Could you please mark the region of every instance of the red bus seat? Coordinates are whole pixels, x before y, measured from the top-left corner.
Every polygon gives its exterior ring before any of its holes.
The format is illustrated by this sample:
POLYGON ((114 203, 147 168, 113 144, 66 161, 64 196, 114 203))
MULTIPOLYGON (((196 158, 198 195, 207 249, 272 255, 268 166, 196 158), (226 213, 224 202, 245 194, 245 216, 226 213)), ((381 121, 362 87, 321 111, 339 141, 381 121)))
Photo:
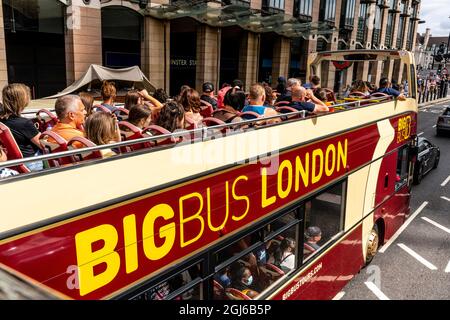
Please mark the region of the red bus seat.
MULTIPOLYGON (((295 112, 296 112, 300 111, 296 109, 288 106, 280 106, 282 107, 278 107, 274 110, 277 111, 279 113, 283 114, 287 114, 295 112)), ((288 115, 281 117, 284 121, 285 120, 296 118, 299 118, 303 116, 301 115, 303 114, 299 113, 295 115, 288 115)))
MULTIPOLYGON (((97 145, 92 142, 86 138, 82 137, 75 137, 68 141, 67 145, 69 149, 77 149, 72 145, 76 142, 77 142, 85 147, 94 147, 97 145)), ((103 157, 100 151, 96 150, 97 151, 85 152, 80 152, 80 154, 75 155, 81 160, 103 159, 103 157)))
POLYGON ((97 112, 102 111, 107 113, 111 113, 111 111, 109 109, 102 105, 96 105, 93 107, 93 111, 94 109, 96 113, 97 112))
POLYGON ((361 92, 357 91, 354 91, 350 93, 349 96, 351 98, 366 98, 367 96, 367 95, 361 92))
MULTIPOLYGON (((128 141, 143 138, 147 136, 143 134, 141 129, 126 121, 121 121, 118 123, 121 135, 122 141, 128 141)), ((153 145, 152 144, 151 142, 147 142, 143 143, 139 143, 131 145, 121 147, 121 152, 128 152, 138 150, 145 148, 149 148, 153 145)))
POLYGON ((200 114, 205 118, 211 117, 214 111, 213 106, 209 103, 203 100, 200 100, 201 105, 201 109, 200 114))
POLYGON ((122 107, 114 107, 112 111, 112 113, 116 115, 117 116, 119 120, 123 121, 128 119, 129 112, 130 111, 122 107))
POLYGON ((36 117, 33 121, 37 127, 40 132, 42 132, 46 131, 57 124, 59 120, 58 119, 53 113, 46 109, 41 109, 36 113, 36 117))
MULTIPOLYGON (((42 147, 44 154, 48 154, 67 151, 69 150, 66 140, 56 133, 51 131, 44 131, 39 138, 40 143, 42 147), (53 142, 49 142, 47 138, 52 138, 53 142)), ((59 166, 73 163, 74 161, 73 157, 67 156, 69 157, 64 157, 57 159, 52 159, 48 160, 49 167, 59 167, 59 166)))
POLYGON ((185 128, 186 130, 190 130, 197 129, 198 127, 196 123, 197 122, 194 122, 191 118, 187 117, 185 117, 185 125, 186 123, 185 128))
MULTIPOLYGON (((0 143, 6 148, 8 160, 23 159, 23 156, 10 130, 7 126, 0 122, 0 143)), ((23 164, 16 166, 10 168, 21 173, 28 173, 31 171, 24 165, 23 164)))
POLYGON ((227 297, 225 293, 225 288, 217 281, 213 279, 213 289, 214 299, 217 300, 222 300, 227 299, 227 297))
POLYGON ((304 246, 304 250, 303 254, 304 258, 308 257, 309 256, 314 252, 317 250, 315 249, 311 246, 305 242, 303 246, 304 246))
MULTIPOLYGON (((223 121, 219 119, 212 117, 207 117, 202 120, 202 122, 206 127, 210 127, 219 125, 223 125, 227 124, 223 121)), ((227 127, 223 127, 221 128, 214 130, 216 134, 218 132, 225 134, 229 132, 231 128, 227 127)))
MULTIPOLYGON (((142 130, 142 134, 148 133, 154 136, 169 134, 171 134, 171 132, 162 127, 155 125, 150 125, 142 130)), ((168 138, 163 138, 160 140, 151 140, 153 141, 155 146, 159 146, 163 145, 174 144, 178 142, 177 140, 182 140, 180 139, 176 139, 173 137, 166 137, 168 138)))
POLYGON ((277 102, 273 105, 276 107, 288 106, 292 103, 288 101, 280 101, 278 102, 277 102))
POLYGON ((231 300, 253 300, 245 294, 238 290, 234 288, 228 288, 226 289, 225 290, 226 296, 231 300))
POLYGON ((247 120, 261 118, 261 117, 258 113, 251 111, 245 111, 247 112, 242 112, 237 115, 239 116, 245 120, 247 120))

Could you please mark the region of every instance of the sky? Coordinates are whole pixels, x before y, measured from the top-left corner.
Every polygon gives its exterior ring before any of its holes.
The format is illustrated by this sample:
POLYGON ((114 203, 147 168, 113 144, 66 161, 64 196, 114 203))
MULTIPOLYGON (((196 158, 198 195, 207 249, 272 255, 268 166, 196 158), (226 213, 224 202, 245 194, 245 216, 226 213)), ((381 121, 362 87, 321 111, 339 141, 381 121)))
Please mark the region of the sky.
POLYGON ((418 33, 424 33, 426 28, 430 28, 432 36, 448 36, 450 32, 450 0, 422 0, 421 3, 420 18, 427 22, 423 24, 419 24, 418 33))

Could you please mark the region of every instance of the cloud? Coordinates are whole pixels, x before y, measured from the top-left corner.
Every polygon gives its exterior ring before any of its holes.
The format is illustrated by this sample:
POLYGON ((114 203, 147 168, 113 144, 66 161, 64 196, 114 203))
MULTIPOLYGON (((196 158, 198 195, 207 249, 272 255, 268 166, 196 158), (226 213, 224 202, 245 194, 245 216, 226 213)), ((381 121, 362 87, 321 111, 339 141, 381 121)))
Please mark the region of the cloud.
POLYGON ((450 8, 448 0, 422 0, 421 5, 420 16, 421 20, 425 20, 427 23, 420 24, 418 29, 420 33, 424 33, 426 28, 430 28, 432 36, 448 36, 450 31, 450 8))

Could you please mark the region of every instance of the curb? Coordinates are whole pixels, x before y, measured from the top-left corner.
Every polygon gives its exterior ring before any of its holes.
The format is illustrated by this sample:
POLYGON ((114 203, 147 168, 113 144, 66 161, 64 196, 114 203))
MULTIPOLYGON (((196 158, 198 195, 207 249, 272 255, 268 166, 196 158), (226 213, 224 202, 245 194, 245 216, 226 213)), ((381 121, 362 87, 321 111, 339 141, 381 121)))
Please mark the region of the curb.
POLYGON ((427 107, 431 105, 433 105, 446 102, 450 102, 450 97, 446 97, 448 98, 443 98, 436 100, 420 104, 418 105, 419 109, 427 107))

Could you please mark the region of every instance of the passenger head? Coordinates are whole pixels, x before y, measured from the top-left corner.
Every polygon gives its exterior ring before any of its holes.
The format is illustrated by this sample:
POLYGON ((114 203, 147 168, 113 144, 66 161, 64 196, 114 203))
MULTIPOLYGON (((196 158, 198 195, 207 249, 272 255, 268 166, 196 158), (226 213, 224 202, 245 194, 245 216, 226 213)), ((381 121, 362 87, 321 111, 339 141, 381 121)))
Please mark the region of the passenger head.
POLYGON ((320 82, 321 82, 320 78, 316 75, 315 75, 311 77, 311 82, 314 88, 318 87, 319 85, 320 87, 320 82))
POLYGON ((265 94, 265 90, 263 86, 259 84, 253 84, 250 88, 250 89, 249 95, 250 105, 259 106, 263 106, 264 102, 266 98, 265 94))
POLYGON ((82 92, 78 94, 80 98, 85 107, 86 113, 86 117, 91 115, 93 111, 94 97, 90 94, 86 92, 82 92))
POLYGON ((182 85, 180 89, 180 91, 179 95, 181 96, 184 91, 191 88, 189 87, 191 86, 186 85, 182 85))
POLYGON ((273 89, 268 85, 266 85, 264 86, 265 92, 265 104, 269 106, 273 106, 275 101, 273 89))
POLYGON ((246 96, 244 92, 236 87, 232 89, 227 91, 224 98, 224 105, 227 106, 231 107, 237 111, 242 111, 246 103, 246 96))
POLYGON ((384 77, 380 79, 379 86, 381 88, 385 88, 389 86, 389 82, 388 78, 384 77))
POLYGON ((301 86, 301 81, 299 79, 295 78, 289 78, 287 81, 287 88, 292 88, 294 86, 301 86))
POLYGON ((196 113, 200 112, 201 108, 200 97, 198 93, 195 89, 190 88, 185 90, 181 93, 181 94, 179 102, 180 102, 186 112, 192 112, 196 113))
POLYGON ((184 118, 185 110, 181 104, 172 100, 167 102, 163 105, 158 118, 156 124, 162 127, 171 132, 173 132, 177 129, 184 129, 184 118))
POLYGON ((292 89, 292 101, 297 101, 301 102, 305 101, 306 91, 306 90, 304 87, 300 86, 294 86, 292 89))
POLYGON ((110 113, 101 111, 99 112, 94 112, 91 116, 87 118, 85 126, 86 137, 91 141, 97 145, 103 145, 115 142, 117 135, 116 118, 110 113))
POLYGON ((154 98, 160 102, 163 103, 165 103, 169 97, 167 93, 166 93, 164 89, 160 88, 159 88, 154 92, 153 97, 154 98))
POLYGON ((232 286, 233 284, 234 283, 241 283, 247 286, 250 286, 253 282, 253 278, 251 272, 249 268, 243 265, 240 265, 240 266, 233 268, 230 270, 230 274, 232 282, 232 286))
POLYGON ((234 79, 236 80, 233 80, 232 85, 234 87, 238 87, 242 90, 244 90, 244 85, 242 81, 238 79, 234 79))
POLYGON ((280 250, 283 252, 290 252, 294 253, 295 251, 295 240, 294 240, 291 238, 287 237, 283 239, 280 244, 280 250))
POLYGON ((19 117, 23 111, 30 101, 30 88, 24 84, 18 83, 14 83, 8 85, 4 87, 2 91, 3 101, 3 107, 0 116, 0 118, 8 118, 12 115, 19 117))
POLYGON ((147 107, 145 105, 141 104, 142 105, 135 105, 130 109, 127 121, 132 124, 141 129, 142 129, 149 126, 151 122, 152 118, 152 114, 151 110, 147 107))
POLYGON ((305 233, 305 238, 306 236, 307 241, 312 242, 316 242, 320 241, 321 237, 321 231, 319 227, 315 226, 311 226, 309 227, 308 227, 305 233))
POLYGON ((328 101, 327 97, 327 93, 326 90, 322 89, 318 90, 317 90, 314 95, 320 100, 323 102, 327 102, 328 101))
POLYGON ((138 91, 139 90, 132 90, 128 91, 125 97, 124 109, 131 110, 132 107, 139 104, 142 104, 142 98, 138 91))
POLYGON ((360 92, 364 93, 369 91, 369 89, 366 84, 366 82, 359 80, 361 81, 358 81, 355 85, 355 90, 360 92))
POLYGON ((204 82, 202 86, 202 91, 204 95, 213 96, 214 94, 214 85, 210 82, 204 82))
POLYGON ((109 104, 113 103, 116 97, 116 90, 115 86, 113 82, 105 81, 104 81, 101 88, 101 92, 102 98, 105 103, 109 103, 109 104))
POLYGON ((80 97, 76 95, 65 95, 57 99, 55 103, 55 111, 58 118, 60 122, 65 124, 69 124, 77 128, 81 128, 85 121, 86 116, 87 112, 85 106, 82 101, 80 97))

